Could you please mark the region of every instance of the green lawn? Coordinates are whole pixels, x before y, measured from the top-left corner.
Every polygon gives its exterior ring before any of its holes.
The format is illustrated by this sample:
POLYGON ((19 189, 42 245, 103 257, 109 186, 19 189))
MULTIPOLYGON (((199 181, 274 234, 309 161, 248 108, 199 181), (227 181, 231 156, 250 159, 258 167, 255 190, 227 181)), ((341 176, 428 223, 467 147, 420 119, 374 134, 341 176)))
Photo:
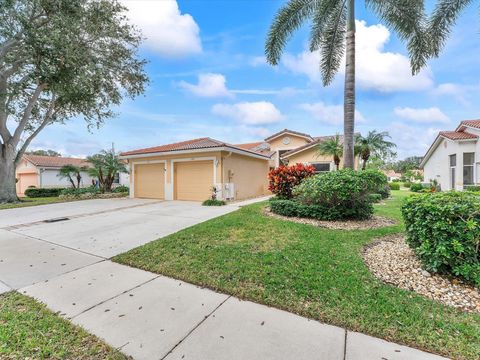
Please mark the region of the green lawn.
POLYGON ((94 336, 89 334, 80 328, 59 317, 31 298, 13 292, 0 295, 0 359, 86 359, 90 360, 111 359, 127 359, 124 355, 113 349, 94 336))
POLYGON ((58 197, 41 197, 39 198, 22 198, 21 197, 20 202, 14 203, 8 203, 0 204, 0 210, 5 209, 17 208, 48 204, 55 203, 70 201, 72 200, 61 199, 58 197))
POLYGON ((379 229, 359 231, 328 230, 267 217, 261 214, 265 203, 246 206, 235 212, 192 227, 117 256, 114 261, 159 273, 256 302, 262 303, 325 322, 422 349, 460 359, 480 359, 480 315, 462 312, 429 300, 415 294, 382 283, 372 276, 364 264, 360 255, 363 247, 377 237, 402 231, 400 207, 403 198, 410 194, 406 191, 394 191, 392 199, 376 206, 376 213, 399 220, 399 225, 379 229))

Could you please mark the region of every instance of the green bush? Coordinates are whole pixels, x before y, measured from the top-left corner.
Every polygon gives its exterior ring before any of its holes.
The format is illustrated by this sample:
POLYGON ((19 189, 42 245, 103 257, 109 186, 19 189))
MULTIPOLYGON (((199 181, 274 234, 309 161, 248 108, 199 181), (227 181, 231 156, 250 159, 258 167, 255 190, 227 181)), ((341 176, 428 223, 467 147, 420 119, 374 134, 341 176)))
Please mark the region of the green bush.
POLYGON ((413 192, 419 192, 424 189, 423 185, 419 183, 412 183, 410 187, 410 190, 413 192))
POLYGON ((85 194, 90 194, 94 195, 100 193, 100 191, 97 187, 93 186, 88 186, 90 187, 80 188, 68 188, 62 189, 61 194, 61 195, 76 196, 80 197, 78 196, 85 194))
POLYGON ((25 194, 26 196, 31 198, 48 197, 58 197, 60 194, 64 189, 62 188, 37 188, 33 187, 25 190, 25 194))
POLYGON ((480 192, 480 185, 465 185, 464 188, 464 190, 472 192, 480 192))
POLYGON ((202 204, 204 206, 221 206, 226 205, 226 202, 222 200, 212 199, 207 199, 209 200, 205 200, 202 204))
POLYGON ((381 201, 383 197, 382 194, 378 194, 374 193, 373 194, 369 194, 369 198, 372 203, 377 203, 381 201))
POLYGON ((403 185, 405 188, 410 188, 412 184, 411 182, 404 182, 403 185))
POLYGON ((373 208, 371 200, 369 196, 373 187, 368 180, 368 176, 364 176, 362 172, 358 172, 351 169, 345 169, 337 171, 324 173, 304 179, 302 183, 294 188, 293 192, 295 201, 303 205, 310 206, 314 206, 314 210, 310 209, 308 212, 310 217, 314 217, 321 220, 363 219, 370 218, 373 213, 373 208))
POLYGON ((421 260, 427 270, 435 272, 457 276, 480 287, 480 249, 479 245, 480 233, 480 195, 470 192, 445 192, 439 193, 421 194, 409 197, 402 207, 402 212, 405 222, 407 238, 407 242, 414 250, 421 260))
POLYGON ((129 187, 124 185, 120 185, 116 187, 113 190, 114 193, 129 193, 129 187))
POLYGON ((391 191, 392 190, 400 190, 400 184, 397 182, 390 182, 388 185, 391 191))
POLYGON ((362 177, 367 181, 368 187, 368 192, 375 194, 380 194, 384 199, 390 197, 390 188, 388 184, 388 180, 387 176, 383 173, 377 170, 371 169, 367 169, 369 170, 364 170, 359 173, 361 177, 362 177))

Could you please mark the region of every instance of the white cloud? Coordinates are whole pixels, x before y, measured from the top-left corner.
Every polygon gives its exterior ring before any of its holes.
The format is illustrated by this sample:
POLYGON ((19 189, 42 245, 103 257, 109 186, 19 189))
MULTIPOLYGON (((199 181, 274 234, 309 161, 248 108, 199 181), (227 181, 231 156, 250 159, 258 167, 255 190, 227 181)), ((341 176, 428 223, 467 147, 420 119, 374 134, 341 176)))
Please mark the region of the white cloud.
POLYGON ((421 123, 449 123, 450 119, 440 109, 436 107, 425 108, 395 107, 394 112, 397 116, 414 122, 421 123))
POLYGON ((147 38, 146 44, 149 48, 163 56, 168 57, 182 57, 188 55, 201 53, 202 49, 201 40, 199 36, 199 28, 193 17, 188 14, 181 14, 179 7, 176 0, 169 0, 155 1, 141 0, 129 1, 123 0, 121 3, 129 9, 127 16, 130 20, 142 30, 143 35, 147 38))
POLYGON ((203 97, 231 97, 234 95, 226 88, 226 81, 225 76, 221 74, 211 73, 206 73, 198 75, 198 84, 191 84, 184 81, 179 82, 180 87, 196 96, 203 97))
MULTIPOLYGON (((316 103, 309 103, 301 104, 300 108, 306 111, 312 115, 312 117, 321 122, 330 125, 339 125, 343 124, 344 118, 344 109, 343 105, 327 105, 321 101, 316 103)), ((358 123, 362 123, 367 122, 365 118, 357 109, 355 112, 355 121, 358 123)))
POLYGON ((392 137, 392 141, 397 145, 397 153, 399 160, 409 156, 423 156, 426 152, 439 132, 440 131, 445 129, 431 127, 425 128, 420 128, 417 126, 411 126, 400 123, 393 123, 386 129, 392 137))
POLYGON ((273 123, 281 121, 284 117, 282 114, 272 103, 264 101, 258 102, 244 102, 233 104, 217 104, 212 107, 212 113, 216 115, 233 119, 238 121, 243 124, 252 125, 260 125, 273 123))
MULTIPOLYGON (((375 25, 367 26, 365 21, 356 21, 356 77, 357 83, 361 88, 375 90, 382 92, 407 91, 423 90, 433 87, 432 75, 429 69, 422 70, 417 76, 412 76, 408 57, 398 53, 388 52, 384 51, 384 47, 388 43, 390 36, 389 30, 384 26, 379 24, 375 25)), ((313 53, 305 51, 295 56, 288 54, 284 58, 283 63, 285 67, 295 73, 307 75, 311 81, 317 82, 321 81, 319 66, 320 55, 318 51, 313 53)), ((345 67, 344 60, 339 70, 340 74, 344 74, 345 67)))
POLYGON ((267 65, 267 62, 265 56, 254 56, 256 57, 252 57, 249 61, 249 64, 254 67, 262 66, 267 65))
POLYGON ((471 104, 470 98, 476 99, 480 90, 480 83, 476 84, 464 84, 446 83, 442 83, 432 90, 432 95, 439 97, 443 96, 447 96, 449 99, 453 98, 461 104, 465 106, 470 106, 471 104))

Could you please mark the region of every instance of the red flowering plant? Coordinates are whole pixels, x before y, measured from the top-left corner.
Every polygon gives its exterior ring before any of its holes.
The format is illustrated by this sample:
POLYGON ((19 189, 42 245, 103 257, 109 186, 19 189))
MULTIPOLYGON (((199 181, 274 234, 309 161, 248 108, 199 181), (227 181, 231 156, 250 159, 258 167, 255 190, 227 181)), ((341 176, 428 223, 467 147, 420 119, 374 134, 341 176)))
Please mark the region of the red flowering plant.
POLYGON ((270 171, 268 175, 269 183, 269 190, 279 198, 284 199, 292 199, 292 191, 294 187, 302 182, 302 180, 310 176, 314 175, 315 170, 314 166, 299 163, 289 166, 281 166, 270 171))

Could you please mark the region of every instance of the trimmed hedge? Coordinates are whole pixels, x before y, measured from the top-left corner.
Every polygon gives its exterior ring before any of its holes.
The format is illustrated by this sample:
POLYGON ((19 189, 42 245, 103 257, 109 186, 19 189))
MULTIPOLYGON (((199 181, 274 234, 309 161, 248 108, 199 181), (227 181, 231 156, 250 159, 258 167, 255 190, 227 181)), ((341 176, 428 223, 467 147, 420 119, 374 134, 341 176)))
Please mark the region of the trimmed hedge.
POLYGON ((313 210, 311 209, 305 210, 308 216, 304 217, 312 217, 322 220, 368 219, 372 216, 373 212, 372 202, 370 197, 372 186, 368 179, 368 176, 364 176, 362 172, 358 172, 351 169, 344 169, 336 171, 320 174, 306 179, 299 185, 294 188, 293 193, 295 202, 299 203, 306 206, 314 206, 313 210))
POLYGON ((115 187, 112 192, 117 193, 129 193, 129 187, 124 185, 120 185, 116 187, 115 187))
POLYGON ((428 271, 454 275, 474 284, 480 287, 480 195, 472 192, 446 192, 415 195, 407 198, 402 208, 402 212, 405 222, 407 238, 407 242, 414 250, 428 271))
POLYGON ((480 185, 465 185, 464 188, 464 190, 472 192, 480 192, 480 185))
POLYGON ((378 194, 374 193, 369 195, 369 198, 372 203, 377 203, 381 201, 383 197, 382 194, 378 194))
POLYGON ((396 182, 390 182, 388 185, 391 191, 392 190, 400 190, 400 183, 396 182))
POLYGON ((68 188, 62 189, 61 194, 62 195, 69 196, 73 196, 73 197, 82 195, 87 194, 92 194, 94 195, 100 193, 100 189, 94 186, 88 186, 90 187, 80 188, 68 188))
POLYGON ((418 183, 412 183, 410 187, 410 190, 413 192, 419 192, 424 189, 424 186, 422 184, 418 183))
POLYGON ((373 194, 380 194, 384 199, 390 197, 390 189, 387 176, 378 170, 369 169, 359 172, 360 176, 366 180, 369 192, 373 194))
POLYGON ((205 200, 202 204, 204 206, 221 206, 226 205, 226 202, 222 200, 212 199, 207 199, 209 200, 205 200))
POLYGON ((65 188, 35 188, 34 187, 26 189, 24 194, 28 197, 32 198, 47 197, 58 197, 60 194, 64 189, 65 188))

